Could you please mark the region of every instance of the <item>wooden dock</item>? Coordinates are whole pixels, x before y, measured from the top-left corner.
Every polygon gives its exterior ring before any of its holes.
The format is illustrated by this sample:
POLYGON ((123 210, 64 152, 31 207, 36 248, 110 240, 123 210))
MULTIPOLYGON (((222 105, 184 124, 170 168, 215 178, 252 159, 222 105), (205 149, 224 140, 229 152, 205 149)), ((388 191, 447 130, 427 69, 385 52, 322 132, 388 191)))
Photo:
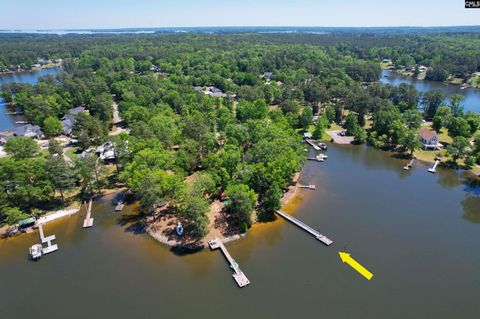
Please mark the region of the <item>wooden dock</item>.
POLYGON ((240 288, 244 287, 250 284, 249 280, 241 270, 239 266, 231 256, 227 250, 222 242, 216 237, 207 243, 209 244, 209 245, 212 251, 213 250, 220 248, 220 249, 229 263, 231 268, 234 270, 234 274, 232 275, 234 279, 240 288))
POLYGON ((436 169, 438 165, 440 162, 440 160, 435 160, 435 162, 432 168, 428 169, 428 172, 432 173, 436 173, 436 169))
POLYGON ((305 139, 306 143, 307 143, 311 146, 316 150, 318 151, 322 150, 313 140, 309 139, 305 139))
POLYGON ((405 170, 410 170, 412 168, 415 161, 415 158, 412 158, 410 162, 405 166, 402 168, 405 170))
POLYGON ((303 188, 307 189, 314 190, 316 189, 316 185, 298 185, 299 188, 303 188))
POLYGON ((299 227, 306 231, 315 237, 315 238, 323 243, 328 246, 332 244, 334 242, 328 238, 304 223, 295 218, 290 215, 283 212, 279 210, 275 212, 287 220, 293 223, 299 227))
POLYGON ((307 160, 312 160, 316 161, 323 162, 328 158, 328 156, 323 154, 320 154, 314 157, 307 157, 307 160))
POLYGON ((47 243, 47 247, 41 249, 43 254, 47 254, 55 251, 58 250, 58 245, 56 244, 52 244, 52 241, 56 239, 56 237, 57 236, 53 235, 46 237, 44 236, 43 227, 42 223, 39 223, 39 230, 40 240, 43 248, 43 244, 47 243))
POLYGON ((87 214, 85 219, 83 223, 83 228, 93 227, 93 217, 92 219, 91 214, 92 200, 91 198, 88 204, 87 210, 87 214))

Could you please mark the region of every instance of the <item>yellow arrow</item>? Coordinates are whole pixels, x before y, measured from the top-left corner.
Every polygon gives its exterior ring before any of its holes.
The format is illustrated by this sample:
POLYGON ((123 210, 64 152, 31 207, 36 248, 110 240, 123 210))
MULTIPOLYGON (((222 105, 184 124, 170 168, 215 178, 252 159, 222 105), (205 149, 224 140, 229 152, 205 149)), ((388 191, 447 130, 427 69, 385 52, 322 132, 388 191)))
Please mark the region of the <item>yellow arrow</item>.
POLYGON ((350 254, 343 252, 339 252, 340 257, 343 263, 346 263, 362 275, 368 280, 370 280, 373 276, 374 275, 356 261, 352 258, 350 254))

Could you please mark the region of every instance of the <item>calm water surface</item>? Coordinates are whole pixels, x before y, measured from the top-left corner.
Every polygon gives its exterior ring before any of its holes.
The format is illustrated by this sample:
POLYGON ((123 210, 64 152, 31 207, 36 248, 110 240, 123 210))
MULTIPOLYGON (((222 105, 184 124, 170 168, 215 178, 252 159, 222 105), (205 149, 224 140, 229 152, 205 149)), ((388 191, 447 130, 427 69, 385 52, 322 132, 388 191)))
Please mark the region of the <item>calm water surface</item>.
POLYGON ((94 208, 95 227, 85 230, 81 227, 83 213, 46 226, 46 234, 56 234, 60 250, 35 263, 27 260, 27 248, 38 241, 38 233, 0 241, 0 307, 3 318, 193 318, 306 318, 437 318, 480 318, 480 312, 480 253, 480 189, 464 177, 452 171, 440 169, 436 175, 427 173, 427 167, 421 164, 407 172, 402 169, 406 161, 393 158, 389 153, 361 147, 331 145, 328 151, 329 159, 326 163, 306 162, 301 182, 317 184, 317 191, 301 191, 302 202, 294 215, 333 239, 334 245, 327 247, 294 226, 282 220, 254 227, 247 237, 226 245, 252 283, 247 288, 238 289, 231 276, 231 272, 220 252, 203 251, 194 255, 178 256, 140 231, 134 224, 125 223, 137 208, 130 205, 121 215, 114 213, 110 200, 98 201, 94 208), (370 282, 339 261, 338 251, 344 249, 375 274, 370 282))
POLYGON ((465 99, 463 102, 465 111, 471 111, 480 112, 480 89, 474 88, 467 88, 462 90, 459 85, 445 85, 440 82, 433 81, 419 80, 413 78, 399 73, 388 70, 383 70, 380 81, 382 83, 398 86, 403 83, 412 84, 420 92, 425 92, 435 90, 439 90, 445 93, 446 96, 450 96, 455 93, 464 95, 465 99))
MULTIPOLYGON (((36 71, 28 72, 21 72, 10 74, 0 74, 0 91, 3 84, 7 83, 16 82, 23 83, 36 84, 39 78, 43 76, 50 75, 54 75, 59 72, 59 68, 47 68, 36 71)), ((3 99, 0 96, 0 131, 4 131, 12 129, 16 126, 15 122, 20 120, 24 120, 24 118, 20 116, 14 116, 8 115, 5 113, 15 111, 8 108, 3 99)))

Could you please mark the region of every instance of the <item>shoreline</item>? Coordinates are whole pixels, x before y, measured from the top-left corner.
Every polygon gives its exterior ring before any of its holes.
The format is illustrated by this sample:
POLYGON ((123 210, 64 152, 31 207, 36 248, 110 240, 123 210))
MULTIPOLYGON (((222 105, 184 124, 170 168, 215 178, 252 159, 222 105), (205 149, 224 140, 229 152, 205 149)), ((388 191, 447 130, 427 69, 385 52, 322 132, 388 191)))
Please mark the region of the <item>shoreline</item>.
POLYGON ((469 89, 467 88, 476 89, 480 89, 480 86, 473 85, 468 82, 471 80, 471 77, 467 79, 462 78, 462 82, 456 81, 455 82, 455 78, 451 80, 441 81, 428 80, 423 77, 419 77, 415 78, 410 72, 399 69, 391 68, 382 68, 382 70, 388 71, 396 73, 400 75, 406 76, 418 81, 422 81, 431 82, 437 83, 445 85, 449 85, 458 86, 462 88, 460 89, 469 89))
POLYGON ((0 76, 5 75, 13 75, 19 73, 30 73, 40 71, 44 69, 57 68, 61 67, 63 65, 60 63, 51 63, 53 64, 49 64, 39 67, 35 67, 29 70, 24 70, 22 69, 14 71, 8 70, 10 71, 0 71, 0 76))
MULTIPOLYGON (((145 230, 153 239, 174 249, 184 250, 192 252, 202 250, 208 246, 208 242, 216 237, 223 243, 235 241, 247 236, 250 231, 252 231, 253 226, 260 223, 256 219, 253 221, 252 226, 249 231, 243 233, 237 228, 231 228, 223 212, 224 204, 217 200, 211 203, 208 215, 209 221, 209 232, 204 238, 197 240, 182 237, 181 240, 176 240, 178 237, 175 231, 175 226, 181 219, 176 216, 166 214, 158 218, 161 220, 155 220, 150 216, 144 218, 145 230)), ((293 184, 289 186, 282 196, 280 200, 282 208, 286 208, 293 203, 296 207, 299 203, 294 200, 298 198, 300 171, 295 174, 293 178, 293 184)))
MULTIPOLYGON (((37 218, 37 222, 44 220, 42 223, 47 223, 52 221, 56 221, 58 219, 76 214, 80 212, 84 203, 78 200, 73 200, 70 204, 60 209, 52 211, 48 211, 37 218), (61 216, 52 219, 48 217, 54 216, 58 215, 61 216)), ((102 190, 102 193, 95 197, 96 198, 107 199, 108 196, 125 191, 124 186, 119 188, 102 190)), ((3 238, 9 228, 15 226, 6 224, 1 226, 0 227, 0 239, 4 239, 3 238)), ((20 232, 12 237, 17 237, 23 234, 26 234, 26 232, 20 232)))

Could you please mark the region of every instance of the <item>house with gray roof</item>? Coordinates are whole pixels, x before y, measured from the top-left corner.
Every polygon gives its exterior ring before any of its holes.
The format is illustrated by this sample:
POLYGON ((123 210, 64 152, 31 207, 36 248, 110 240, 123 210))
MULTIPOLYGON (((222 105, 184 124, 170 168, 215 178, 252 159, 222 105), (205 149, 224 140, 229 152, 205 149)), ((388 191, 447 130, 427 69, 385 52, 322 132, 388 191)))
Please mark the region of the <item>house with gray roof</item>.
POLYGON ((85 111, 85 107, 80 106, 75 108, 70 109, 68 113, 61 118, 62 126, 63 130, 63 134, 68 136, 72 134, 72 131, 75 121, 77 115, 85 111))
POLYGON ((21 126, 14 128, 13 131, 13 135, 17 137, 22 137, 37 138, 39 139, 44 138, 44 134, 41 130, 40 126, 36 125, 26 124, 21 126))

